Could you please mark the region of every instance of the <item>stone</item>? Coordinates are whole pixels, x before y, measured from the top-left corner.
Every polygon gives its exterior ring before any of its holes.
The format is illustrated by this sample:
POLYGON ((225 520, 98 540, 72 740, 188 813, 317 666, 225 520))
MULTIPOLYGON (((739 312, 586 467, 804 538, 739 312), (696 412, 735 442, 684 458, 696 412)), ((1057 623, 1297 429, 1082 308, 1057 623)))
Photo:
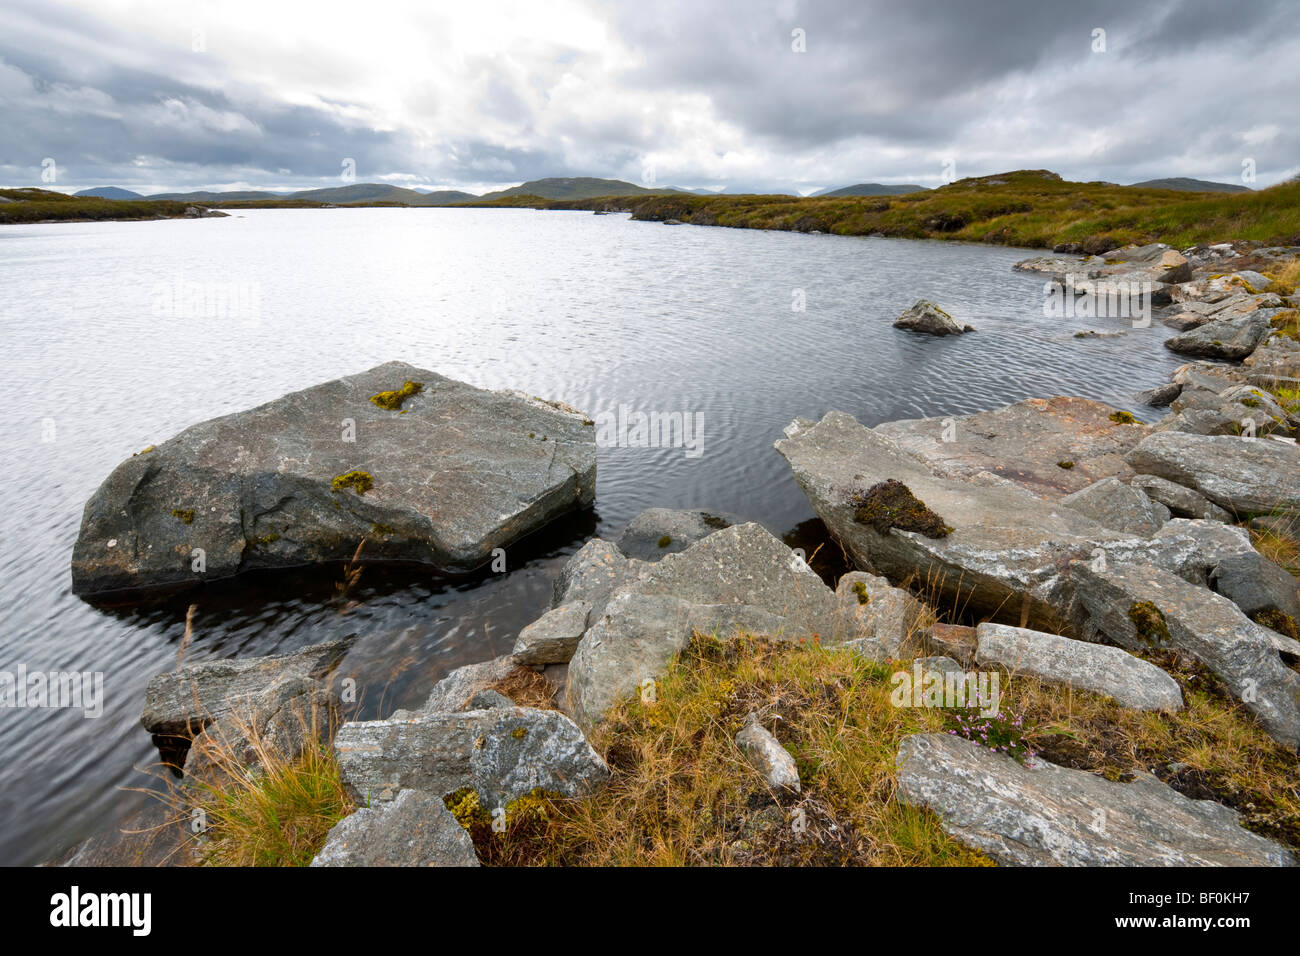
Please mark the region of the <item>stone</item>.
POLYGON ((935 623, 928 630, 924 637, 925 646, 932 654, 946 656, 964 666, 974 663, 978 640, 975 627, 943 623, 935 623))
POLYGON ((1153 501, 1141 490, 1112 477, 1104 479, 1061 499, 1060 503, 1092 518, 1100 524, 1115 530, 1146 536, 1154 534, 1170 517, 1170 510, 1163 505, 1153 501))
POLYGON ((604 614, 587 630, 569 664, 565 710, 584 728, 592 728, 613 704, 659 676, 696 631, 725 637, 739 631, 781 640, 817 638, 829 644, 866 636, 863 622, 841 615, 837 596, 797 554, 757 524, 747 523, 718 531, 677 554, 669 554, 619 590, 607 603, 604 614))
POLYGON ((1122 649, 1027 629, 992 623, 978 625, 976 659, 979 664, 998 664, 1015 674, 1022 674, 1111 697, 1127 708, 1142 710, 1177 711, 1184 706, 1178 683, 1162 670, 1122 649))
POLYGON ((1269 333, 1268 319, 1261 314, 1253 313, 1239 318, 1215 320, 1182 333, 1164 342, 1166 348, 1180 354, 1231 360, 1240 360, 1251 354, 1269 333))
POLYGON ((680 552, 696 541, 736 523, 731 516, 723 516, 700 510, 681 510, 654 508, 642 512, 631 521, 616 542, 618 549, 627 557, 649 562, 657 561, 667 554, 680 552))
POLYGON ((591 605, 591 620, 599 619, 607 601, 614 592, 638 576, 647 566, 645 562, 628 558, 613 543, 597 538, 589 541, 566 562, 555 582, 552 606, 558 607, 565 603, 584 601, 591 605))
POLYGON ((1152 500, 1164 505, 1173 516, 1181 518, 1204 519, 1225 523, 1232 522, 1232 515, 1224 509, 1214 504, 1194 490, 1153 475, 1136 475, 1131 482, 1132 487, 1139 489, 1152 500))
POLYGON ((756 714, 751 712, 747 717, 741 730, 735 738, 737 744, 751 763, 760 773, 769 787, 776 790, 785 789, 798 793, 801 787, 797 766, 794 759, 772 734, 762 727, 756 714))
POLYGON ((1173 432, 1162 432, 1145 437, 1125 458, 1137 472, 1157 476, 1192 489, 1222 508, 1239 516, 1277 511, 1300 512, 1300 450, 1294 445, 1266 438, 1248 439, 1223 436, 1204 436, 1173 432))
POLYGON ((1239 698, 1273 738, 1294 750, 1300 742, 1300 674, 1284 665, 1266 629, 1254 623, 1231 601, 1172 573, 1148 564, 1108 562, 1105 570, 1081 560, 1070 565, 1068 573, 1074 584, 1076 633, 1088 640, 1107 640, 1130 650, 1171 647, 1189 654, 1216 674, 1230 693, 1239 698))
POLYGON ((568 511, 589 507, 595 499, 596 451, 594 424, 569 407, 509 392, 485 391, 406 364, 394 362, 281 397, 265 405, 198 424, 120 464, 87 502, 72 559, 73 590, 80 595, 190 585, 251 570, 350 560, 364 540, 364 559, 418 562, 445 569, 468 570, 485 563, 493 553, 568 511), (406 381, 422 383, 422 389, 392 410, 371 402, 371 396, 403 389, 406 381), (355 442, 342 437, 347 428, 355 428, 355 442))
POLYGON ((1241 828, 1237 812, 1210 800, 1191 800, 1144 772, 1129 783, 1112 783, 1095 774, 1059 767, 1039 759, 1024 765, 972 742, 943 733, 910 736, 901 743, 897 757, 899 797, 906 804, 927 808, 939 815, 948 834, 1008 866, 1190 866, 1295 865, 1295 858, 1283 845, 1241 828))
POLYGON ((954 318, 931 301, 920 299, 894 321, 894 327, 939 336, 945 336, 950 334, 959 335, 973 330, 972 326, 959 324, 954 318))
POLYGON ((931 466, 940 477, 971 478, 985 471, 1020 484, 1041 497, 1058 499, 1107 477, 1129 478, 1133 473, 1123 457, 1150 431, 1142 424, 1118 424, 1112 417, 1118 410, 1106 404, 1084 399, 1060 396, 1047 399, 1031 399, 972 415, 897 421, 877 425, 872 431, 893 440, 901 448, 931 466))
POLYGON ((208 725, 262 697, 276 681, 287 678, 324 678, 335 669, 353 643, 351 638, 308 646, 292 653, 258 658, 209 661, 190 665, 153 677, 146 686, 141 725, 153 735, 192 738, 208 725))
POLYGON ((421 790, 439 798, 465 787, 475 790, 486 807, 499 808, 537 789, 565 796, 579 796, 608 779, 609 769, 570 719, 556 711, 514 707, 452 713, 423 713, 410 718, 347 723, 338 731, 334 743, 342 781, 350 796, 360 804, 370 805, 394 799, 403 789, 421 790))
POLYGON ((566 663, 571 659, 579 641, 586 630, 592 606, 586 601, 575 601, 547 611, 544 615, 521 630, 511 655, 516 663, 529 666, 566 663))
POLYGON ((1134 397, 1139 402, 1155 407, 1166 407, 1178 396, 1182 389, 1181 384, 1171 382, 1152 389, 1136 393, 1134 397))
POLYGON ((439 796, 404 788, 389 802, 359 809, 332 827, 324 844, 311 863, 311 867, 336 867, 343 866, 374 867, 408 866, 475 867, 479 862, 470 836, 446 807, 439 796))
POLYGON ((461 709, 466 710, 484 710, 503 707, 508 708, 517 706, 513 700, 494 690, 487 689, 476 692, 461 709))
POLYGON ((868 657, 898 658, 919 645, 923 628, 933 614, 906 589, 894 587, 885 579, 865 572, 855 571, 842 576, 837 583, 836 595, 840 610, 841 623, 835 631, 839 634, 856 633, 855 641, 871 643, 872 648, 858 647, 868 657))
POLYGON ((422 708, 423 712, 454 712, 462 710, 473 697, 509 675, 519 664, 508 654, 486 661, 462 666, 451 671, 436 684, 422 708))

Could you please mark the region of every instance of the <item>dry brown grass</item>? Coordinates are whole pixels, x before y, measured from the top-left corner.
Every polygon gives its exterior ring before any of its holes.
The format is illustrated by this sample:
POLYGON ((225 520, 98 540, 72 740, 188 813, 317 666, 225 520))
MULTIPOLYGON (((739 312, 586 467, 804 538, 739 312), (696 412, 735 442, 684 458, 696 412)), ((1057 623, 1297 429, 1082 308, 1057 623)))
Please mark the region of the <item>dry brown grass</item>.
POLYGON ((556 688, 544 675, 524 666, 516 666, 503 677, 491 684, 488 688, 505 696, 520 706, 551 710, 558 709, 555 702, 556 688))

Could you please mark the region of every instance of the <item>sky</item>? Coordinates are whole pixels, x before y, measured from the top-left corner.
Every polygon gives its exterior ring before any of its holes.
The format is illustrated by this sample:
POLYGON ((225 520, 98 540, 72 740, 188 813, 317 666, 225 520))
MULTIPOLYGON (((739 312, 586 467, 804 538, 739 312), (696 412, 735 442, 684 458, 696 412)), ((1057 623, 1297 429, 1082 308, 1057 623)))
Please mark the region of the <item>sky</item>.
POLYGON ((1047 0, 820 0, 560 0, 474 3, 238 0, 5 0, 0 9, 0 184, 64 190, 114 184, 145 193, 186 189, 296 189, 365 182, 481 192, 547 176, 598 176, 657 186, 801 193, 861 182, 940 184, 951 179, 1028 168, 1052 169, 1067 179, 1126 183, 1178 175, 1263 187, 1300 174, 1300 4, 1293 0, 1178 0, 1070 2, 1047 0))

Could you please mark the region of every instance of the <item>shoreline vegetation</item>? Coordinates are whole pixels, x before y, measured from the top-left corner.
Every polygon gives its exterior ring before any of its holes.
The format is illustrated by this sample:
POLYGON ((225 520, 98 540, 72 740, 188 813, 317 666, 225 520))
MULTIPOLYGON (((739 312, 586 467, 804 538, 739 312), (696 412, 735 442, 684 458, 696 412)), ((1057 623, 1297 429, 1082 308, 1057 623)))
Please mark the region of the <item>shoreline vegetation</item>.
POLYGON ((630 213, 635 220, 857 236, 955 240, 1099 255, 1124 245, 1162 242, 1178 248, 1221 240, 1226 236, 1273 245, 1300 245, 1300 182, 1292 181, 1245 193, 1204 192, 1066 181, 1046 170, 1022 170, 961 180, 935 189, 899 195, 856 196, 706 195, 675 191, 564 198, 527 194, 498 195, 472 201, 372 201, 335 202, 304 198, 185 201, 167 200, 123 200, 68 196, 43 190, 0 190, 0 223, 185 217, 188 209, 227 210, 273 208, 525 208, 630 213))

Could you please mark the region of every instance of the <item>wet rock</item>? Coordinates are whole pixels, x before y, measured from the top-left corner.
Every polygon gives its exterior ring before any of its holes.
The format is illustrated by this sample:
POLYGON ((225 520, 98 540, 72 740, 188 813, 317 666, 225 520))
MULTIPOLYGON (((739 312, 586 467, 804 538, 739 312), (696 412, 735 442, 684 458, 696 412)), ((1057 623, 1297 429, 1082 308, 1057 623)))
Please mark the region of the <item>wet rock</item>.
POLYGON ((1195 490, 1217 505, 1238 515, 1279 511, 1300 512, 1300 450, 1294 445, 1269 439, 1247 439, 1222 436, 1204 436, 1173 432, 1163 432, 1148 436, 1126 456, 1128 463, 1138 472, 1157 476, 1195 490))
POLYGON ((958 323, 954 318, 931 301, 922 299, 918 301, 895 320, 895 327, 937 336, 958 335, 974 330, 971 326, 958 323))
POLYGON ((1069 569, 1076 600, 1076 634, 1089 639, 1104 639, 1130 650, 1170 647, 1185 651, 1213 671, 1257 718, 1271 737, 1294 749, 1300 742, 1300 674, 1284 665, 1268 634, 1228 599, 1152 565, 1110 562, 1105 569, 1086 562, 1073 562, 1069 569))
POLYGON ((1188 799, 1148 774, 1140 773, 1132 783, 1113 783, 1091 773, 1063 768, 1037 759, 1027 766, 966 740, 943 734, 924 734, 904 739, 898 753, 899 797, 907 804, 929 808, 942 818, 945 831, 1004 865, 1125 866, 1294 865, 1295 859, 1284 846, 1241 828, 1237 812, 1212 801, 1188 799))
POLYGON ((406 719, 345 723, 334 740, 342 781, 353 799, 368 806, 393 799, 404 789, 421 790, 439 798, 464 787, 473 788, 488 807, 500 807, 538 788, 566 796, 578 796, 608 778, 608 769, 573 722, 559 712, 517 707, 453 713, 425 713, 406 719))
POLYGON ((731 517, 700 510, 680 510, 656 508, 644 511, 632 520, 617 540, 617 548, 628 557, 650 562, 657 561, 667 554, 680 552, 696 541, 736 523, 731 517))
POLYGON ((278 681, 289 678, 325 678, 340 662, 352 644, 352 638, 309 646, 293 653, 257 658, 210 661, 184 666, 174 671, 157 675, 147 684, 141 725, 154 735, 190 738, 212 723, 239 709, 247 708, 263 696, 278 681))
POLYGON ((342 866, 375 867, 402 866, 473 867, 479 865, 472 840, 437 795, 403 788, 392 801, 360 809, 342 820, 331 829, 322 848, 311 863, 311 867, 335 867, 342 866))
POLYGON ((487 392, 396 361, 285 396, 260 407, 198 424, 120 464, 87 502, 72 562, 74 592, 85 595, 124 589, 187 585, 255 569, 350 560, 364 538, 366 559, 413 561, 446 568, 469 569, 486 562, 495 548, 505 546, 567 511, 592 505, 597 459, 594 426, 573 409, 510 392, 487 392), (388 391, 399 396, 384 407, 370 399, 388 391))
POLYGON ((1145 536, 1153 535, 1170 517, 1169 509, 1163 505, 1153 501, 1142 491, 1115 478, 1107 478, 1061 499, 1060 504, 1073 509, 1114 530, 1145 536))
POLYGON ((587 628, 592 606, 584 601, 575 601, 550 610, 541 617, 521 630, 511 655, 517 663, 529 666, 566 663, 571 659, 579 641, 587 628))
POLYGON ((1112 697, 1125 707, 1141 710, 1178 711, 1183 705, 1181 692, 1175 680, 1159 668, 1136 657, 1122 649, 1027 629, 985 622, 977 627, 977 661, 981 664, 997 663, 1013 673, 1030 675, 1051 682, 1112 697))
POLYGON ((786 789, 799 793, 801 788, 797 767, 793 757, 782 746, 759 722, 756 714, 751 712, 747 717, 743 727, 736 737, 736 743, 752 764, 762 775, 768 786, 774 789, 786 789))

